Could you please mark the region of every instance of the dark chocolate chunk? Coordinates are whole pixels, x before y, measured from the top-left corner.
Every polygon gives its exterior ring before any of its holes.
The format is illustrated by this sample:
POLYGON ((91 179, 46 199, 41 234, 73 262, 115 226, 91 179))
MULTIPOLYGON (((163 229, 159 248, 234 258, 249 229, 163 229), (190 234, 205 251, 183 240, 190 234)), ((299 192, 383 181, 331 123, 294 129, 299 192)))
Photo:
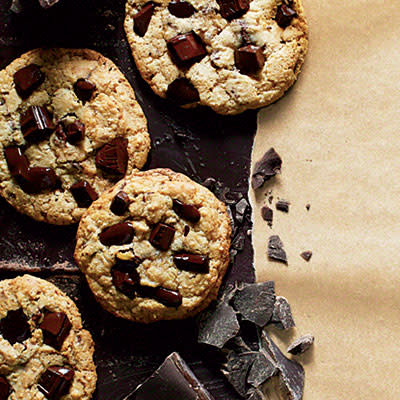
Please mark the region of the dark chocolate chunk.
POLYGON ((289 207, 290 203, 288 201, 284 200, 278 200, 276 204, 276 209, 280 211, 288 213, 289 211, 289 207))
POLYGON ((236 203, 235 207, 236 215, 236 219, 238 219, 238 215, 243 216, 249 206, 249 205, 248 201, 244 198, 243 198, 238 202, 236 203))
POLYGON ((158 223, 153 229, 150 235, 149 242, 155 247, 161 250, 168 250, 173 240, 176 230, 172 227, 168 225, 162 223, 158 223))
POLYGON ((5 340, 9 341, 12 345, 16 343, 21 343, 27 339, 31 337, 31 333, 30 328, 27 317, 24 313, 22 309, 8 311, 7 316, 0 320, 0 334, 5 340))
POLYGON ((7 400, 10 393, 10 389, 11 389, 10 385, 6 378, 4 376, 0 376, 0 400, 7 400))
POLYGON ((120 137, 117 137, 105 145, 97 151, 96 158, 96 165, 100 168, 109 173, 117 175, 124 175, 126 171, 128 163, 128 150, 127 152, 128 139, 120 137))
POLYGON ((70 190, 75 200, 80 208, 88 208, 93 201, 97 200, 98 196, 96 192, 90 184, 86 181, 80 181, 71 186, 70 190))
POLYGON ((65 128, 65 132, 66 140, 67 141, 72 144, 76 144, 84 138, 85 130, 85 126, 80 120, 76 120, 70 124, 65 128))
POLYGON ((30 106, 24 114, 22 114, 20 120, 21 130, 26 140, 32 141, 36 142, 44 139, 54 131, 55 127, 49 114, 45 108, 40 106, 30 106))
POLYGON ((31 194, 36 194, 44 191, 49 190, 55 189, 59 182, 58 178, 53 169, 46 167, 29 167, 25 172, 21 172, 16 178, 20 186, 26 193, 31 194))
POLYGON ((96 85, 88 80, 89 79, 79 78, 74 84, 74 91, 76 95, 82 102, 86 102, 90 101, 96 88, 96 85))
POLYGON ((31 64, 17 71, 14 75, 14 81, 17 92, 21 98, 26 98, 30 96, 30 94, 42 84, 46 76, 41 72, 40 67, 34 64, 31 64))
POLYGON ((168 7, 169 12, 173 15, 179 18, 187 18, 193 15, 196 11, 194 7, 188 2, 183 0, 173 0, 169 2, 168 7))
POLYGON ((223 17, 228 20, 239 18, 249 10, 249 6, 250 0, 217 0, 220 7, 220 12, 223 17))
POLYGON ((38 390, 48 399, 57 400, 68 393, 74 376, 74 371, 66 367, 52 366, 47 369, 41 376, 38 383, 38 390))
POLYGON ((288 347, 287 352, 296 355, 304 353, 306 351, 313 345, 314 341, 314 336, 307 334, 297 339, 288 347))
POLYGON ((43 332, 43 339, 44 343, 55 348, 56 350, 60 350, 63 344, 69 333, 72 326, 68 318, 64 313, 58 312, 51 312, 46 310, 44 314, 44 318, 39 327, 43 332))
POLYGON ((26 172, 29 166, 29 161, 23 153, 21 147, 7 147, 4 151, 4 153, 11 176, 17 176, 22 173, 26 172))
POLYGON ((244 247, 245 239, 245 234, 243 231, 239 231, 232 241, 232 243, 231 247, 236 250, 238 251, 242 251, 244 247))
POLYGON ((167 98, 171 100, 180 105, 183 105, 198 102, 200 99, 199 94, 197 90, 189 80, 185 78, 177 78, 168 86, 167 93, 167 98))
POLYGON ((156 287, 151 297, 168 307, 179 307, 182 303, 182 297, 178 291, 169 289, 162 287, 156 287))
POLYGON ((246 74, 254 74, 261 70, 264 65, 265 61, 265 57, 261 47, 253 45, 247 45, 235 50, 235 64, 241 73, 246 74))
POLYGON ((297 14, 292 8, 287 5, 283 3, 283 4, 278 7, 275 19, 277 23, 281 28, 285 28, 290 25, 291 22, 293 18, 297 16, 297 14))
POLYGON ((110 206, 110 210, 116 215, 121 216, 128 210, 129 202, 129 196, 123 191, 119 191, 114 198, 110 206))
POLYGON ((273 210, 267 206, 263 206, 261 209, 261 215, 263 219, 267 222, 270 227, 272 227, 273 219, 273 210))
POLYGON ((184 253, 174 254, 174 262, 177 267, 182 270, 201 273, 209 273, 209 260, 207 256, 196 254, 184 253))
POLYGON ((199 211, 198 208, 192 205, 182 203, 181 201, 174 199, 173 202, 173 209, 180 217, 185 219, 191 222, 195 223, 199 221, 201 216, 199 211))
POLYGON ((290 306, 286 298, 277 295, 272 316, 271 321, 277 328, 286 330, 296 326, 292 315, 290 306))
POLYGON ((111 270, 112 277, 112 281, 115 287, 121 292, 130 298, 134 298, 137 290, 137 287, 140 282, 140 277, 136 269, 137 266, 133 265, 129 268, 126 264, 122 266, 117 263, 111 270))
POLYGON ((249 371, 247 378, 248 383, 255 387, 259 387, 264 384, 264 383, 278 372, 276 365, 271 359, 261 352, 259 352, 256 356, 254 361, 249 371))
POLYGON ((300 254, 300 255, 304 260, 308 262, 311 259, 312 255, 312 251, 305 251, 300 254))
POLYGON ((130 394, 123 400, 209 400, 213 400, 212 396, 207 391, 178 353, 171 353, 162 364, 145 382, 140 385, 130 394))
POLYGON ((185 225, 184 230, 184 234, 185 238, 189 233, 190 231, 190 227, 187 225, 185 225))
POLYGON ((196 62, 200 61, 207 53, 205 48, 201 39, 195 32, 192 31, 187 33, 178 35, 168 40, 167 45, 170 52, 174 61, 179 65, 187 67, 191 65, 196 62))
POLYGON ((155 5, 153 2, 149 2, 141 8, 141 9, 138 13, 133 16, 134 26, 134 32, 138 35, 142 37, 144 36, 147 31, 151 19, 154 12, 155 5))
POLYGON ((132 226, 129 222, 121 222, 106 228, 100 233, 99 238, 101 243, 106 246, 119 245, 127 244, 131 242, 134 236, 134 230, 132 226))
POLYGON ((287 264, 287 256, 285 251, 283 248, 283 244, 279 237, 280 236, 274 235, 269 238, 268 247, 268 257, 273 260, 274 260, 287 264))
POLYGON ((281 169, 282 161, 281 157, 277 154, 273 148, 270 148, 264 155, 255 165, 254 171, 251 180, 252 188, 255 189, 261 188, 266 181, 270 179, 278 173, 281 169))
POLYGON ((272 316, 276 297, 275 294, 274 282, 270 281, 251 284, 244 283, 239 286, 233 298, 233 307, 241 314, 242 318, 252 322, 260 327, 264 327, 268 323, 272 316))

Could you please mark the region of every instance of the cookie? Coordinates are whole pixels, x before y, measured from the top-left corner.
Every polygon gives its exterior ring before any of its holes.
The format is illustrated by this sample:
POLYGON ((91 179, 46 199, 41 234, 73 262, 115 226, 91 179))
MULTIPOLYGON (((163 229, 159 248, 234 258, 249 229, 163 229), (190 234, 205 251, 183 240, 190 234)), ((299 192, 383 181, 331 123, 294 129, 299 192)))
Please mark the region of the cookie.
POLYGON ((93 361, 94 345, 90 334, 82 328, 81 317, 73 301, 54 285, 44 280, 28 275, 13 279, 0 281, 0 398, 14 400, 39 400, 46 399, 81 400, 90 399, 95 389, 97 376, 93 361))
POLYGON ((301 1, 263 0, 163 0, 155 2, 144 0, 128 0, 126 7, 125 29, 136 64, 142 76, 157 95, 169 99, 182 106, 204 105, 221 114, 237 114, 249 109, 253 109, 265 106, 279 99, 294 83, 303 64, 308 45, 308 29, 301 1))
POLYGON ((133 90, 126 79, 113 63, 95 51, 70 49, 37 49, 24 54, 0 72, 0 194, 19 211, 39 221, 62 225, 76 223, 91 203, 105 190, 111 187, 126 174, 145 164, 150 145, 146 119, 135 98, 133 90))
POLYGON ((156 169, 143 172, 136 172, 122 180, 93 203, 79 224, 75 254, 76 262, 86 276, 89 285, 96 298, 105 309, 117 316, 139 322, 147 323, 160 320, 181 319, 194 315, 206 307, 216 296, 228 266, 231 228, 230 221, 226 208, 209 190, 183 175, 167 169, 156 169))

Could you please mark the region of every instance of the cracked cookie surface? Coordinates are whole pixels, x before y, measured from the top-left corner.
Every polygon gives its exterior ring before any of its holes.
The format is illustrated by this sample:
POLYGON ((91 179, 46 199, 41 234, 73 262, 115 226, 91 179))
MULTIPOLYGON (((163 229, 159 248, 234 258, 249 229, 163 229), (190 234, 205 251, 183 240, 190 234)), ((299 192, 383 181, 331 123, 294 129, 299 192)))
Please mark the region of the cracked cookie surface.
POLYGON ((157 169, 141 172, 136 172, 122 180, 93 203, 81 221, 78 230, 75 258, 96 298, 105 309, 119 317, 146 323, 160 320, 185 318, 193 315, 205 308, 216 296, 229 263, 229 254, 231 227, 226 208, 208 189, 194 182, 184 175, 165 169, 157 169))
POLYGON ((19 211, 37 220, 55 224, 65 225, 78 222, 90 203, 122 177, 137 168, 141 168, 146 161, 150 145, 146 119, 135 98, 133 90, 124 76, 111 61, 95 51, 84 49, 35 49, 21 56, 0 72, 0 194, 19 211))
POLYGON ((234 114, 268 105, 280 98, 296 80, 304 60, 308 45, 308 29, 301 0, 286 1, 278 0, 188 0, 164 0, 153 2, 145 0, 128 0, 126 7, 125 29, 136 64, 142 76, 148 83, 156 94, 185 106, 204 105, 221 114, 234 114))

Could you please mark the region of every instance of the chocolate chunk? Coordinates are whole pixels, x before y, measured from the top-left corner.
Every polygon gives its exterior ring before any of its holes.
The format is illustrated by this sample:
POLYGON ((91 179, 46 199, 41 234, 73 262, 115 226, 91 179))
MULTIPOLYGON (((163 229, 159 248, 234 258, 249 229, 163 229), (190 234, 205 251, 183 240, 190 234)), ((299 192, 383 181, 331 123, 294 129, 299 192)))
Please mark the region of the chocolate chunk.
POLYGON ((30 96, 34 90, 38 88, 43 82, 46 76, 41 72, 40 67, 34 64, 31 64, 17 71, 14 75, 14 81, 16 90, 20 97, 24 99, 30 96))
POLYGON ((111 271, 112 277, 112 281, 115 287, 121 292, 130 298, 134 298, 136 293, 137 287, 140 282, 140 277, 136 269, 139 264, 140 264, 140 260, 136 258, 135 260, 121 262, 121 260, 117 260, 117 264, 113 267, 111 271))
POLYGON ((38 390, 48 399, 57 400, 68 393, 74 376, 74 371, 66 367, 52 366, 47 369, 41 376, 38 383, 38 390))
POLYGON ((169 2, 168 7, 169 12, 173 15, 179 18, 187 18, 193 15, 196 11, 194 7, 188 2, 183 0, 173 0, 169 2))
POLYGON ((262 391, 257 389, 256 389, 248 391, 248 395, 247 400, 264 400, 265 398, 265 397, 262 391))
POLYGON ((207 256, 196 254, 184 253, 174 254, 174 262, 177 267, 182 270, 201 273, 209 273, 209 261, 207 256))
POLYGON ((25 139, 31 141, 36 142, 44 139, 54 131, 55 127, 49 114, 45 108, 40 106, 30 106, 25 113, 21 115, 20 121, 21 129, 25 139))
POLYGON ((277 328, 286 330, 296 326, 292 315, 290 306, 286 298, 277 295, 272 316, 271 321, 277 328))
POLYGON ((184 230, 184 234, 185 238, 189 233, 190 231, 190 227, 187 225, 185 225, 184 230))
POLYGON ((200 99, 199 94, 197 90, 188 79, 184 78, 178 78, 169 85, 167 91, 167 97, 171 100, 180 105, 183 105, 198 102, 200 99))
POLYGON ((140 385, 129 395, 124 400, 214 400, 178 353, 171 353, 162 364, 145 382, 140 385))
POLYGON ((151 297, 168 307, 179 307, 182 303, 182 297, 178 291, 169 289, 162 287, 156 287, 151 297))
POLYGON ((238 251, 242 251, 244 247, 245 239, 245 235, 243 231, 239 231, 232 241, 232 243, 231 247, 236 250, 238 251))
POLYGON ((75 120, 75 121, 68 125, 65 130, 66 139, 69 143, 74 144, 78 143, 80 141, 84 138, 85 130, 85 125, 79 120, 75 120))
POLYGON ((263 219, 267 222, 270 227, 272 227, 273 217, 273 210, 267 206, 263 206, 261 209, 261 215, 263 219))
POLYGON ((255 165, 254 171, 251 180, 252 188, 255 189, 261 188, 266 181, 270 179, 277 174, 281 170, 282 160, 272 147, 264 155, 255 165))
POLYGON ((287 352, 296 355, 304 353, 306 351, 313 345, 314 341, 314 336, 307 334, 297 339, 288 347, 287 352))
POLYGON ((134 32, 138 35, 142 37, 144 36, 147 31, 151 19, 154 12, 155 4, 152 2, 150 2, 145 5, 142 8, 138 13, 133 16, 134 26, 134 32))
POLYGON ((168 225, 162 223, 158 223, 153 229, 150 235, 149 242, 155 247, 161 250, 168 250, 173 240, 176 230, 172 227, 168 225))
POLYGON ((289 207, 290 203, 288 201, 284 200, 278 200, 276 204, 276 209, 280 211, 288 213, 289 211, 289 207))
POLYGON ((244 198, 241 199, 241 200, 237 202, 235 206, 236 216, 236 220, 241 220, 238 222, 242 222, 244 214, 245 214, 247 209, 249 206, 249 205, 248 201, 244 198), (241 216, 240 218, 238 217, 241 216))
POLYGON ((232 307, 224 302, 222 301, 215 306, 202 313, 199 323, 198 342, 204 344, 219 348, 221 349, 226 343, 229 340, 235 337, 239 333, 240 327, 236 314, 232 307))
POLYGON ((264 383, 278 372, 276 365, 271 359, 261 352, 259 352, 256 356, 254 361, 249 371, 247 378, 248 383, 255 387, 259 387, 264 384, 264 383))
POLYGON ((17 176, 22 173, 26 172, 29 166, 29 161, 23 153, 21 147, 7 147, 4 151, 4 153, 11 176, 17 176))
POLYGON ((90 101, 96 88, 96 85, 88 80, 89 79, 79 78, 74 84, 74 91, 77 97, 84 103, 90 101))
POLYGON ((247 45, 236 50, 235 51, 235 64, 241 73, 246 74, 254 74, 261 70, 264 65, 265 61, 265 57, 261 47, 253 45, 247 45))
POLYGON ((0 400, 7 400, 10 393, 10 385, 7 380, 4 376, 0 376, 0 400))
POLYGON ((26 193, 31 194, 35 194, 43 192, 43 191, 55 189, 59 182, 58 178, 53 169, 45 167, 30 167, 24 172, 22 171, 16 178, 20 186, 26 193))
POLYGON ((106 228, 100 233, 99 238, 101 243, 106 246, 119 245, 127 244, 131 242, 134 236, 134 230, 132 226, 129 222, 121 222, 106 228))
POLYGON ((312 255, 312 251, 305 251, 300 254, 300 255, 304 260, 308 262, 311 259, 312 255))
POLYGON ((179 65, 187 67, 191 65, 196 62, 200 61, 207 53, 205 48, 201 39, 195 32, 192 31, 187 33, 178 35, 167 41, 168 48, 171 53, 173 60, 179 65))
POLYGON ((128 163, 128 157, 129 159, 127 148, 128 143, 128 139, 120 137, 117 137, 105 145, 97 151, 96 160, 96 165, 100 168, 109 173, 117 175, 124 175, 126 171, 128 163))
POLYGON ((196 206, 185 204, 178 200, 174 199, 173 202, 173 210, 182 218, 194 223, 198 222, 200 219, 200 213, 196 206))
POLYGON ((9 341, 12 345, 16 343, 21 343, 27 339, 31 337, 31 333, 30 328, 27 317, 24 313, 22 309, 8 311, 7 316, 0 320, 0 334, 4 339, 9 341))
POLYGON ((274 282, 268 280, 267 282, 250 284, 244 283, 239 286, 233 298, 233 307, 241 314, 242 318, 252 322, 260 327, 264 327, 272 317, 276 297, 275 294, 274 282))
POLYGON ((114 198, 110 206, 110 210, 116 215, 121 216, 128 210, 129 202, 129 196, 123 191, 119 191, 114 198))
POLYGON ((43 339, 44 343, 55 348, 56 350, 60 350, 71 329, 72 326, 68 318, 64 313, 58 312, 51 312, 46 309, 43 320, 39 326, 43 333, 43 339))
POLYGON ((250 0, 217 0, 220 7, 220 12, 223 17, 228 20, 239 18, 249 10, 249 6, 250 0))
POLYGON ((273 260, 274 260, 287 264, 287 256, 285 251, 283 248, 283 244, 279 237, 280 236, 274 235, 269 238, 268 247, 268 257, 273 260))
POLYGON ((291 8, 287 5, 283 3, 283 4, 278 7, 275 19, 277 23, 281 28, 285 28, 290 25, 291 22, 293 18, 297 16, 297 13, 291 8))
POLYGON ((98 196, 92 186, 86 181, 80 181, 71 186, 70 190, 75 200, 80 208, 87 208, 91 205, 93 201, 97 200, 98 196))

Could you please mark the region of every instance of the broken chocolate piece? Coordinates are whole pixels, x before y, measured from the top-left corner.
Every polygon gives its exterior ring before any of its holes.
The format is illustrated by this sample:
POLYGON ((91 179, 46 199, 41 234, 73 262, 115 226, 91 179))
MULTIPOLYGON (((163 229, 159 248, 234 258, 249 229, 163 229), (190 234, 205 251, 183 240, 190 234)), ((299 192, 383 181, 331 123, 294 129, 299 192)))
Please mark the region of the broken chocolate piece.
POLYGON ((179 307, 182 303, 182 297, 178 291, 169 289, 162 287, 158 287, 154 289, 154 291, 152 297, 156 300, 168 307, 179 307))
POLYGON ((36 194, 48 190, 55 189, 59 182, 59 181, 53 169, 45 167, 29 167, 26 171, 22 171, 16 178, 19 185, 26 193, 31 194, 36 194))
POLYGON ((220 8, 220 12, 223 17, 229 21, 233 19, 241 17, 244 14, 249 10, 249 6, 250 0, 217 0, 220 8))
POLYGON ((4 318, 0 319, 0 334, 5 340, 9 341, 12 345, 16 343, 21 343, 27 339, 31 337, 31 333, 30 328, 27 317, 21 308, 17 310, 10 310, 4 318))
POLYGON ((209 273, 209 261, 207 256, 196 254, 184 253, 174 254, 174 262, 177 267, 182 270, 201 273, 209 273))
POLYGON ((129 204, 129 196, 123 191, 119 191, 116 195, 112 201, 110 208, 111 211, 116 215, 121 216, 127 211, 129 204))
POLYGON ((101 243, 106 246, 119 245, 127 244, 131 242, 134 236, 134 230, 132 226, 129 222, 121 222, 106 228, 100 233, 99 238, 101 243))
POLYGON ((168 7, 169 12, 173 15, 179 18, 187 18, 193 15, 196 11, 194 7, 188 2, 183 0, 173 0, 169 2, 168 7))
POLYGON ((254 361, 249 371, 247 378, 248 383, 255 387, 259 387, 264 384, 264 383, 278 372, 275 363, 264 354, 261 352, 257 353, 254 361))
POLYGON ((270 227, 272 227, 273 217, 273 210, 267 206, 263 206, 261 209, 261 215, 263 219, 267 222, 270 227))
POLYGON ((202 41, 200 37, 193 31, 187 33, 178 35, 168 40, 167 44, 168 48, 171 53, 173 60, 179 65, 187 67, 191 65, 196 62, 200 61, 207 53, 202 41))
POLYGON ((306 351, 312 346, 314 342, 314 338, 312 335, 308 334, 297 339, 288 347, 287 352, 296 355, 304 353, 306 351))
POLYGON ((270 281, 251 284, 244 283, 238 286, 238 288, 233 298, 233 307, 241 314, 242 318, 252 322, 260 327, 264 327, 272 317, 276 297, 275 292, 274 282, 270 281))
POLYGON ((241 73, 246 74, 254 74, 261 70, 264 65, 265 61, 265 57, 261 47, 253 45, 247 45, 235 50, 235 64, 241 73))
POLYGON ((122 265, 118 263, 111 270, 112 277, 112 281, 115 287, 121 292, 131 299, 135 297, 137 287, 140 282, 140 276, 136 270, 137 266, 133 262, 130 267, 126 264, 122 265))
POLYGON ((283 248, 283 244, 279 237, 280 236, 274 235, 269 238, 268 247, 268 257, 273 260, 274 260, 287 264, 287 256, 285 251, 283 248))
POLYGON ((250 396, 246 398, 248 399, 246 400, 265 400, 265 397, 262 391, 257 389, 253 389, 255 390, 250 390, 248 394, 250 396))
POLYGON ((0 375, 0 400, 7 400, 10 393, 10 390, 11 388, 9 383, 5 377, 0 375))
POLYGON ((89 79, 79 78, 74 84, 74 91, 77 97, 84 103, 90 101, 96 88, 96 85, 88 80, 89 79))
POLYGON ((6 160, 11 176, 17 176, 21 174, 26 172, 29 166, 29 161, 23 153, 21 147, 7 147, 4 151, 4 153, 6 160))
POLYGON ((173 240, 176 230, 172 227, 168 225, 162 223, 158 223, 153 229, 150 235, 149 242, 155 247, 161 250, 168 250, 173 240))
POLYGON ((185 225, 184 230, 184 234, 185 238, 189 233, 190 231, 190 227, 187 225, 185 225))
POLYGON ((51 312, 46 309, 43 320, 39 326, 43 333, 43 340, 45 344, 51 346, 57 350, 60 350, 71 329, 72 326, 68 318, 64 313, 58 312, 51 312))
POLYGON ((162 364, 145 382, 140 385, 130 394, 123 400, 210 400, 214 400, 178 353, 171 353, 162 364))
POLYGON ((92 186, 86 181, 80 181, 71 186, 70 190, 75 200, 80 208, 88 208, 93 201, 97 200, 98 196, 92 186))
POLYGON ((191 222, 195 223, 199 221, 201 216, 199 211, 198 208, 192 205, 182 203, 181 201, 174 199, 173 202, 173 210, 181 217, 191 222))
POLYGON ((45 108, 40 106, 30 106, 25 113, 21 115, 20 121, 21 129, 25 139, 34 142, 42 140, 52 133, 54 131, 55 127, 49 114, 45 108))
POLYGON ((126 171, 128 163, 128 158, 129 158, 127 149, 128 143, 128 139, 120 137, 117 137, 105 145, 97 151, 96 158, 96 166, 100 168, 109 173, 117 175, 124 175, 126 171))
POLYGON ((169 85, 167 91, 167 97, 171 100, 180 105, 190 104, 191 103, 198 102, 200 99, 199 94, 197 90, 189 80, 185 78, 178 78, 169 85))
POLYGON ((30 96, 34 90, 38 88, 43 82, 46 76, 41 72, 39 65, 31 64, 17 71, 14 75, 14 81, 16 90, 20 97, 24 99, 30 96))
POLYGON ((85 130, 85 125, 79 120, 75 120, 75 121, 68 125, 65 130, 66 141, 67 141, 72 144, 76 144, 84 138, 85 130))
POLYGON ((261 188, 265 182, 275 176, 281 170, 282 160, 272 147, 264 155, 255 165, 254 171, 251 180, 252 188, 255 189, 261 188))
POLYGON ((277 23, 281 28, 285 28, 290 25, 291 22, 293 18, 297 16, 297 13, 291 8, 287 5, 283 3, 283 4, 278 7, 275 19, 277 23))
POLYGON ((296 326, 292 315, 290 306, 286 298, 281 296, 277 296, 275 302, 274 309, 271 321, 277 328, 286 330, 296 326))
POLYGON ((276 209, 280 211, 288 213, 289 211, 289 207, 290 203, 288 201, 284 200, 278 200, 276 204, 276 209))
POLYGON ((300 255, 304 260, 308 262, 311 259, 312 255, 312 251, 305 251, 300 254, 300 255))
POLYGON ((134 32, 138 35, 142 37, 146 34, 151 19, 154 12, 155 4, 152 2, 148 2, 150 3, 145 4, 139 12, 133 16, 133 18, 134 32))
POLYGON ((56 400, 60 399, 63 396, 68 393, 74 376, 74 371, 66 367, 52 366, 47 369, 41 376, 38 383, 38 389, 47 399, 56 400))

